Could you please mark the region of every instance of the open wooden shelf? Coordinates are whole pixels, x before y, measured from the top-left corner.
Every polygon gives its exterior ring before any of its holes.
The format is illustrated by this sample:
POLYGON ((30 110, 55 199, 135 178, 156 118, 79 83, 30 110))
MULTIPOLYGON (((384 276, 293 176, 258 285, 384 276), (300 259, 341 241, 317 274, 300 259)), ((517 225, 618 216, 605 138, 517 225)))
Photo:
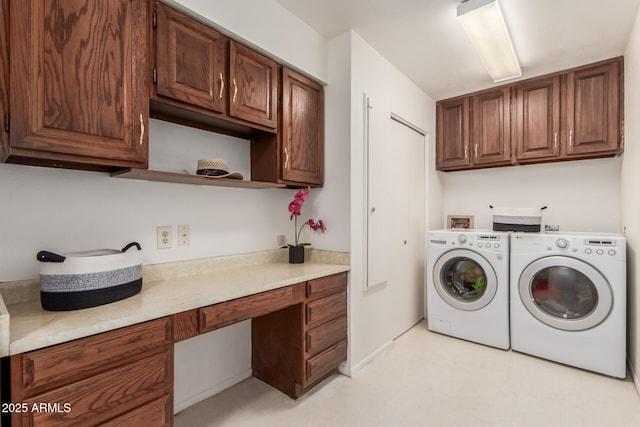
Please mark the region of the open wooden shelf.
POLYGON ((204 176, 170 172, 142 169, 130 168, 111 173, 111 177, 161 182, 169 182, 185 184, 229 187, 258 189, 273 188, 284 188, 286 184, 256 181, 251 181, 223 178, 213 178, 204 176))

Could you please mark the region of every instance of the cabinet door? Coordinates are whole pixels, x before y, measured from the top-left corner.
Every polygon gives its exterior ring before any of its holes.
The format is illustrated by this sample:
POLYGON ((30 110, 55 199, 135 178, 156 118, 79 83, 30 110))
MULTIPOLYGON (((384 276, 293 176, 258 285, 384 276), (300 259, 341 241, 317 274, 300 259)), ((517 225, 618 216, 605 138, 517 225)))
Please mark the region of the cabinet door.
POLYGON ((277 123, 277 63, 270 59, 231 40, 230 45, 230 101, 229 112, 230 116, 271 128, 275 128, 277 123))
POLYGON ((516 149, 516 157, 518 161, 546 159, 558 156, 560 152, 559 145, 560 123, 560 76, 555 76, 519 84, 514 87, 515 95, 515 119, 512 123, 512 135, 516 149))
POLYGON ((323 158, 323 87, 316 83, 302 76, 287 69, 283 69, 282 126, 283 161, 282 180, 311 185, 322 185, 324 165, 323 158))
POLYGON ((227 46, 227 39, 218 32, 173 9, 158 2, 157 9, 157 43, 156 47, 157 67, 157 94, 220 113, 226 113, 225 91, 226 81, 225 63, 227 46))
POLYGON ((10 103, 12 114, 10 142, 13 154, 48 159, 57 159, 97 165, 146 167, 148 114, 147 35, 147 3, 143 0, 61 0, 57 1, 32 0, 11 2, 11 86, 10 103))
POLYGON ((469 141, 469 97, 463 97, 439 102, 437 104, 437 118, 436 141, 437 156, 436 165, 438 170, 451 170, 464 168, 470 166, 470 161, 468 153, 469 141))
POLYGON ((510 90, 508 86, 491 91, 483 92, 472 97, 472 113, 470 126, 472 130, 471 143, 473 149, 472 160, 473 165, 494 166, 510 163, 511 158, 510 121, 510 90))
POLYGON ((0 161, 4 160, 8 152, 9 140, 9 134, 6 126, 8 125, 9 103, 9 55, 8 46, 9 16, 9 0, 0 0, 0 161))
POLYGON ((601 154, 609 152, 617 152, 619 146, 621 113, 621 85, 620 81, 622 60, 617 60, 592 67, 571 72, 567 76, 567 145, 566 152, 567 156, 587 156, 591 154, 601 154))

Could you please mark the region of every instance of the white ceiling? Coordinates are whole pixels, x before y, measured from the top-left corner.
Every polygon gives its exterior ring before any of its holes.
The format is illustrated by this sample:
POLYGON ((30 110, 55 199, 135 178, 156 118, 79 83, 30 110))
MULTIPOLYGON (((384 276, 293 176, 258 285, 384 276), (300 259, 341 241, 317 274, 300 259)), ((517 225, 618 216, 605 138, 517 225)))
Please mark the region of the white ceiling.
MULTIPOLYGON (((494 85, 457 21, 455 8, 462 0, 275 0, 329 39, 351 28, 428 94, 437 100, 490 87, 494 85)), ((499 0, 523 71, 522 79, 536 76, 622 55, 635 20, 640 0, 499 0)))

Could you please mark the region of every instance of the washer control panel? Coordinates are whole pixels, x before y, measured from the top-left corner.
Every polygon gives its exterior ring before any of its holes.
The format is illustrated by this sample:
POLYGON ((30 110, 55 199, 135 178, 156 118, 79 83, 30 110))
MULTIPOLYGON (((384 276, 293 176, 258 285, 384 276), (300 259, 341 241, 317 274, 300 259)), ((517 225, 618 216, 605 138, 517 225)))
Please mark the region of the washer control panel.
POLYGON ((493 252, 500 252, 508 248, 508 236, 495 234, 467 234, 463 233, 458 235, 452 244, 461 247, 467 247, 471 249, 478 249, 489 250, 493 252))
POLYGON ((509 233, 496 233, 470 230, 468 231, 461 230, 458 232, 449 231, 443 232, 434 232, 430 233, 428 243, 434 245, 445 245, 451 248, 461 248, 473 250, 481 250, 485 252, 500 253, 507 253, 509 249, 509 233))

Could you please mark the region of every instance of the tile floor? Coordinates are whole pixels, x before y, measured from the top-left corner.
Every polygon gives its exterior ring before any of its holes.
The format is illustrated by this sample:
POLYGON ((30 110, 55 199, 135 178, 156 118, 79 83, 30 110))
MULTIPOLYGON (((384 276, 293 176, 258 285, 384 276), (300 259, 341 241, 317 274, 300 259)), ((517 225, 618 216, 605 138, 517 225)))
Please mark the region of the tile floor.
POLYGON ((375 360, 351 378, 338 375, 325 382, 296 402, 252 377, 176 415, 175 427, 242 426, 368 426, 538 426, 625 427, 640 426, 640 399, 630 378, 619 380, 510 351, 503 351, 430 332, 422 321, 395 341, 392 349, 375 360))

